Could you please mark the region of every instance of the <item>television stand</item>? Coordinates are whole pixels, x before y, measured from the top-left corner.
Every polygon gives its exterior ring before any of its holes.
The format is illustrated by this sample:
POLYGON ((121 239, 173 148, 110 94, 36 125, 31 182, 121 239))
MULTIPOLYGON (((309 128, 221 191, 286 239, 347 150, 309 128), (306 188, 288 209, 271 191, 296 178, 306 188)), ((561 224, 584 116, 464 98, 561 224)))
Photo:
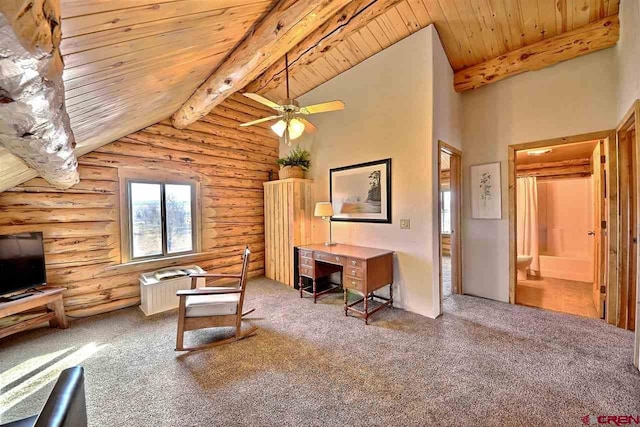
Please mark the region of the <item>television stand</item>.
POLYGON ((0 302, 0 319, 24 312, 37 307, 46 306, 46 312, 31 318, 4 328, 0 328, 0 338, 25 330, 31 326, 40 323, 49 322, 50 326, 64 329, 68 327, 64 309, 62 294, 65 288, 58 288, 48 287, 37 290, 37 293, 33 293, 19 294, 20 298, 0 302))
POLYGON ((0 297, 0 303, 11 302, 9 301, 14 301, 31 296, 33 296, 33 292, 25 292, 23 293, 14 295, 7 297, 0 297))

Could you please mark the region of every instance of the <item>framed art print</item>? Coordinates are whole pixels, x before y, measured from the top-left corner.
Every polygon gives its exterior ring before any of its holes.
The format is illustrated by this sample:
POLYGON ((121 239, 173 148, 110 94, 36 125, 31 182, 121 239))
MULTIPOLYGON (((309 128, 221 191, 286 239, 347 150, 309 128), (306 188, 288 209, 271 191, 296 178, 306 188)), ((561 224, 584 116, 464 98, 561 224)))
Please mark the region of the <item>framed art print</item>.
POLYGON ((391 223, 391 159, 382 160, 336 168, 330 170, 330 195, 334 213, 331 221, 369 222, 376 223, 391 223))
POLYGON ((502 215, 501 200, 501 166, 500 162, 483 164, 470 166, 471 188, 471 197, 472 219, 501 219, 502 215))

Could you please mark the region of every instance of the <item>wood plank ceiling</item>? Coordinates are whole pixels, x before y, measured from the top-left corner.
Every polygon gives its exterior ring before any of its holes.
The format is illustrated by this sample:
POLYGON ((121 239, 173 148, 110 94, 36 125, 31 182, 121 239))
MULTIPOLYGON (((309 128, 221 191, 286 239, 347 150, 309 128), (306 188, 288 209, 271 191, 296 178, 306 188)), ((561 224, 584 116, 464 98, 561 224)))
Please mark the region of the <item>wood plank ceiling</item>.
MULTIPOLYGON (((312 61, 293 68, 290 78, 292 95, 296 98, 411 34, 431 24, 435 25, 453 70, 458 71, 514 50, 569 31, 618 13, 620 0, 405 0, 370 21, 363 27, 349 36, 334 48, 318 56, 312 61)), ((270 98, 276 100, 284 98, 284 88, 280 85, 274 88, 270 87, 257 91, 270 98)), ((298 58, 290 58, 291 63, 298 58)))
MULTIPOLYGON (((65 64, 64 78, 67 108, 78 145, 76 151, 80 155, 166 118, 176 111, 182 104, 273 6, 278 0, 60 0, 62 7, 62 52, 65 64)), ((618 13, 619 0, 402 0, 378 16, 374 16, 335 47, 315 56, 313 60, 293 69, 291 77, 292 96, 300 96, 396 42, 433 23, 437 29, 453 69, 457 71, 519 48, 618 13)), ((7 181, 14 185, 36 175, 28 167, 0 148, 0 191, 7 188, 7 181)), ((284 99, 284 86, 280 84, 257 91, 273 99, 284 99)))
MULTIPOLYGON (((61 51, 65 64, 64 76, 66 106, 77 143, 76 153, 80 155, 169 117, 184 102, 249 31, 252 25, 268 12, 276 0, 61 0, 62 36, 61 51)), ((36 176, 35 172, 5 150, 0 147, 0 191, 36 176)))
POLYGON ((273 0, 188 0, 170 1, 128 0, 106 1, 62 0, 62 40, 61 49, 65 64, 63 79, 65 83, 67 108, 78 145, 78 153, 82 154, 113 140, 166 118, 178 109, 181 105, 246 34, 249 29, 272 6, 273 0))

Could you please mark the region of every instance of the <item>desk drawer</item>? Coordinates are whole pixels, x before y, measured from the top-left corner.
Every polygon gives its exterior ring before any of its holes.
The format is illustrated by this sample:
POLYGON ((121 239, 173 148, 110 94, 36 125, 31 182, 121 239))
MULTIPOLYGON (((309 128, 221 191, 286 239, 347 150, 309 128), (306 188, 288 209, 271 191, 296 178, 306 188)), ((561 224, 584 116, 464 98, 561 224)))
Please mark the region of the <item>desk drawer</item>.
POLYGON ((356 290, 364 293, 365 292, 365 288, 363 280, 347 277, 344 279, 343 286, 344 288, 356 290))
POLYGON ((310 267, 312 268, 314 266, 314 262, 312 258, 303 257, 299 257, 299 263, 300 267, 310 267))
POLYGON ((356 268, 352 267, 348 264, 344 267, 343 271, 345 275, 351 277, 349 278, 354 278, 361 279, 364 277, 363 270, 359 268, 356 268))
POLYGON ((356 268, 362 269, 364 264, 364 261, 359 259, 351 258, 349 258, 346 265, 347 267, 351 268, 355 267, 356 268))
POLYGON ((313 280, 314 276, 314 272, 313 268, 301 266, 299 268, 299 274, 304 277, 312 278, 313 280))
POLYGON ((312 258, 313 254, 313 252, 309 250, 299 249, 298 253, 300 257, 303 257, 312 258))
POLYGON ((344 265, 344 257, 336 255, 334 255, 326 253, 315 253, 315 259, 324 262, 340 265, 344 265))

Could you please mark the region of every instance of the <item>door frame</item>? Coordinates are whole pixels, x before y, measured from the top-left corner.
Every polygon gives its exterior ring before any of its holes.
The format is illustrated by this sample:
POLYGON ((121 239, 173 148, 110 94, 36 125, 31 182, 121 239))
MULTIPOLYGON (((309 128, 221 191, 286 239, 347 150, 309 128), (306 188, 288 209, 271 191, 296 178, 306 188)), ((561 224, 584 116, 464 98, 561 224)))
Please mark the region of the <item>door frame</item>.
POLYGON ((516 190, 516 152, 524 150, 583 142, 593 140, 598 140, 609 139, 615 141, 616 133, 614 129, 607 130, 576 135, 509 145, 508 148, 508 204, 509 226, 509 303, 515 304, 516 300, 516 295, 517 273, 516 267, 517 253, 517 223, 516 190))
POLYGON ((452 283, 452 293, 463 294, 462 259, 463 254, 462 245, 462 225, 463 203, 462 164, 462 151, 448 144, 443 141, 439 140, 438 145, 437 174, 437 187, 438 191, 437 204, 438 255, 439 265, 439 288, 441 313, 442 311, 443 299, 442 247, 441 230, 442 225, 441 221, 442 201, 440 192, 441 186, 441 154, 444 152, 457 159, 458 169, 454 181, 454 174, 450 172, 450 186, 453 195, 453 186, 457 187, 457 205, 456 209, 457 213, 455 223, 452 223, 451 245, 452 249, 452 278, 455 277, 456 283, 452 283), (455 261, 453 259, 453 253, 454 247, 456 252, 455 261))
MULTIPOLYGON (((636 130, 634 143, 636 148, 636 158, 635 156, 636 167, 640 167, 640 99, 637 99, 632 105, 622 119, 616 129, 616 134, 618 137, 620 133, 625 131, 634 125, 636 130)), ((640 369, 640 315, 640 257, 636 257, 636 308, 635 331, 634 357, 633 362, 635 367, 640 369)), ((635 198, 636 212, 640 212, 640 177, 636 177, 635 198)), ((635 228, 639 229, 640 215, 636 215, 637 224, 635 228)), ((617 313, 613 313, 612 320, 616 320, 617 313)))

